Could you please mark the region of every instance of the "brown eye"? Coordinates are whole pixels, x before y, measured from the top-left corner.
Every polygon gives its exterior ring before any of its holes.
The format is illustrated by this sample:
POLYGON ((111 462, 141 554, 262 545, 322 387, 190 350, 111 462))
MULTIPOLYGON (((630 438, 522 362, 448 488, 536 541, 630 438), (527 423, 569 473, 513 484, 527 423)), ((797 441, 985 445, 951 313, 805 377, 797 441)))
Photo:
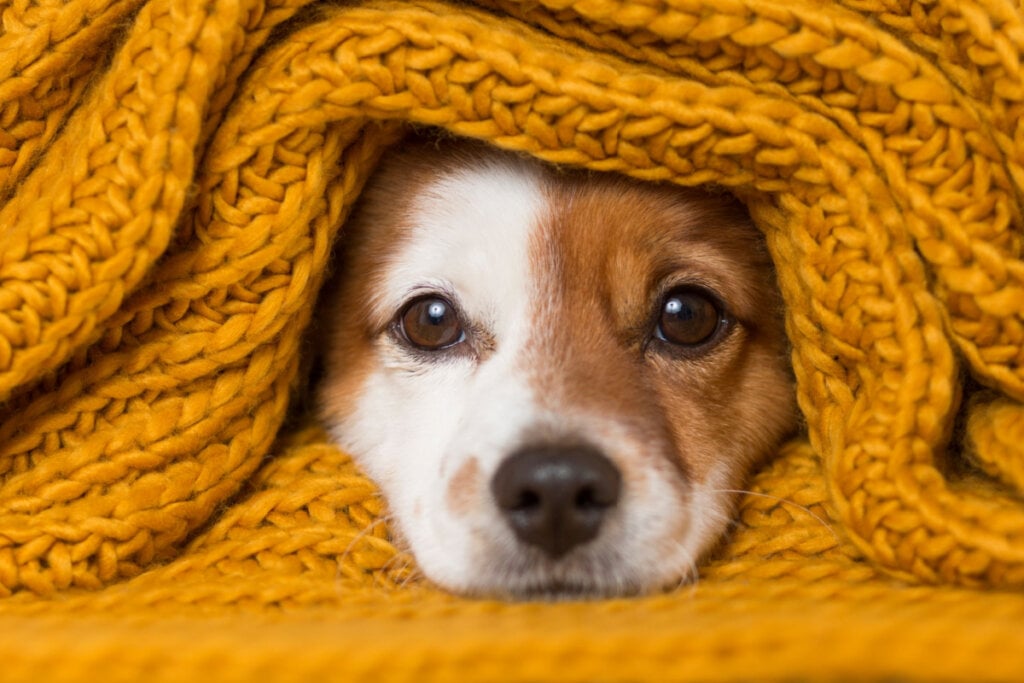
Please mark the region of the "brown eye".
POLYGON ((723 314, 718 304, 707 294, 698 289, 688 288, 678 288, 669 292, 662 301, 656 332, 657 337, 674 345, 687 346, 695 346, 709 341, 715 334, 723 319, 723 314))
POLYGON ((434 296, 424 296, 409 303, 400 316, 400 325, 405 337, 413 346, 426 350, 438 350, 452 345, 462 340, 464 336, 460 321, 455 308, 445 299, 434 296))

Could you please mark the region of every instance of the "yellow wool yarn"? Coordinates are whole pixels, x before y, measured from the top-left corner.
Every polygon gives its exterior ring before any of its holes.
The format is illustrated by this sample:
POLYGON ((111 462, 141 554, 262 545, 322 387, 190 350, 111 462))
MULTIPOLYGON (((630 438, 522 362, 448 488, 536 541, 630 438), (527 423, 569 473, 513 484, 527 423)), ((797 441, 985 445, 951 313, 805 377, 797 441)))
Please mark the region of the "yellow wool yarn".
POLYGON ((474 5, 437 1, 310 4, 305 0, 4 0, 0 5, 0 616, 2 677, 58 680, 138 680, 355 678, 567 680, 867 678, 1013 680, 1024 666, 1024 490, 1024 265, 1021 260, 1024 138, 1024 13, 1010 0, 480 0, 474 5), (557 162, 689 185, 716 182, 743 198, 766 235, 778 269, 807 437, 786 445, 741 503, 738 527, 693 585, 648 598, 564 605, 507 605, 442 596, 421 582, 410 559, 389 542, 383 503, 373 487, 315 426, 284 422, 306 328, 336 235, 375 161, 408 123, 438 126, 557 162))

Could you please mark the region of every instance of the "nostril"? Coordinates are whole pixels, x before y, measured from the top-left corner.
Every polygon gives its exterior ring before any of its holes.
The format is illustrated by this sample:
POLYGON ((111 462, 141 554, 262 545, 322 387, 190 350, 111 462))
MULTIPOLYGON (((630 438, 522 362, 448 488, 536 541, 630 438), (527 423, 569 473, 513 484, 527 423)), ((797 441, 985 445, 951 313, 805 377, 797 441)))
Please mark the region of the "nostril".
POLYGON ((621 474, 608 458, 595 449, 584 446, 565 447, 544 446, 523 449, 509 456, 501 465, 492 480, 492 493, 509 526, 522 542, 539 547, 553 558, 560 557, 571 549, 596 537, 607 513, 618 504, 621 486, 621 474))
POLYGON ((599 502, 595 490, 588 487, 580 490, 577 494, 574 503, 577 508, 584 509, 596 509, 607 507, 608 503, 599 502))
POLYGON ((528 489, 520 491, 514 503, 507 507, 509 510, 520 511, 527 511, 539 507, 541 502, 540 497, 537 492, 528 489))

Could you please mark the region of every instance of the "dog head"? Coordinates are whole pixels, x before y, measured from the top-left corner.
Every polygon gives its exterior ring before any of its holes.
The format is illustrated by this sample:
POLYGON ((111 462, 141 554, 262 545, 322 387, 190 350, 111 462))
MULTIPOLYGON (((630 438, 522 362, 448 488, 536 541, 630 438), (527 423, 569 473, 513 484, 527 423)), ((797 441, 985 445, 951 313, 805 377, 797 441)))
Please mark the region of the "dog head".
POLYGON ((651 590, 685 580, 727 527, 737 487, 794 426, 795 408, 778 289, 762 237, 737 201, 726 195, 634 181, 615 175, 562 170, 470 142, 410 142, 384 160, 346 227, 337 281, 326 294, 324 370, 318 409, 337 443, 349 450, 384 493, 400 532, 428 578, 454 592, 514 597, 623 594, 651 590))

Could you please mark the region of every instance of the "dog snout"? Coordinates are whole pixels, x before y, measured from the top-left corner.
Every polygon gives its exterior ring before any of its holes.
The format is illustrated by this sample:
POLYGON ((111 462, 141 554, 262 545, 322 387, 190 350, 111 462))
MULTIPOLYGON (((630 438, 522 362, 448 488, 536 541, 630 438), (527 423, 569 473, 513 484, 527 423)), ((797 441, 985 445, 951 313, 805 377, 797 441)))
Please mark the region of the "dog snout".
POLYGON ((541 446, 521 449, 512 454, 500 465, 491 482, 493 496, 507 523, 522 542, 539 547, 552 559, 557 559, 576 547, 596 537, 606 516, 619 502, 621 487, 621 474, 615 465, 599 451, 589 446, 541 446))

